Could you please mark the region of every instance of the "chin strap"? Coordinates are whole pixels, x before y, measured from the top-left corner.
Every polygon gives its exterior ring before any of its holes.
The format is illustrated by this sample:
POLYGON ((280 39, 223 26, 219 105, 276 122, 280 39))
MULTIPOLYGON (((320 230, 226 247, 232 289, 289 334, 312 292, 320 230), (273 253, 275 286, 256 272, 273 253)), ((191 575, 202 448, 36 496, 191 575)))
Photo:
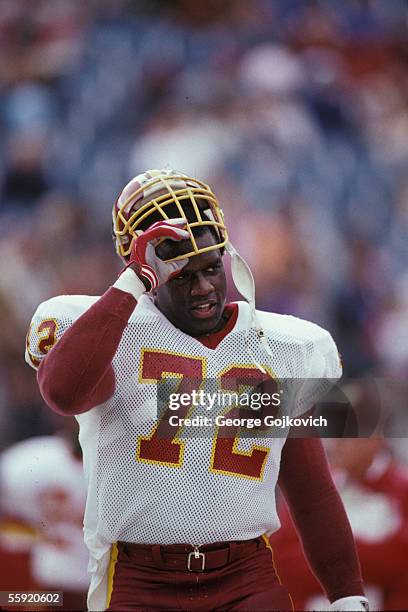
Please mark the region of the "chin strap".
POLYGON ((229 254, 231 258, 231 269, 233 281, 236 288, 249 304, 251 320, 250 326, 247 330, 245 340, 247 350, 257 367, 265 374, 265 370, 255 357, 249 345, 249 333, 251 328, 254 329, 262 347, 269 356, 273 356, 267 339, 256 314, 255 301, 255 284, 253 276, 249 266, 247 263, 236 250, 229 241, 226 245, 226 250, 229 254))

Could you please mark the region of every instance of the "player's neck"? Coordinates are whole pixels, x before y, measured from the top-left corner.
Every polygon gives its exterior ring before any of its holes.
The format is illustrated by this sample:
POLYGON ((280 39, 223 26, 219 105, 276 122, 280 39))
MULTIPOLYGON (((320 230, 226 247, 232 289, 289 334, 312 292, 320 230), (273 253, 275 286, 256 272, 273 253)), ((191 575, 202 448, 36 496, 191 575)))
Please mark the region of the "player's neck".
POLYGON ((220 321, 220 325, 213 331, 200 336, 195 336, 201 343, 210 348, 216 348, 218 345, 233 328, 238 318, 238 304, 227 304, 224 309, 223 314, 220 321))

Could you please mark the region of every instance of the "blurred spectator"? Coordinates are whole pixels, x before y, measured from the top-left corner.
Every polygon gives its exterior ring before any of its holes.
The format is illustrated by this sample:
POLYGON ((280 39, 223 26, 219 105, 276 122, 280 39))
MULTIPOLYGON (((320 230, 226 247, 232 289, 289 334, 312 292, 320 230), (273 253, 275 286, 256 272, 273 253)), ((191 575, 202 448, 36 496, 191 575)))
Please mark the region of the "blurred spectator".
POLYGON ((359 376, 370 371, 375 371, 376 362, 372 339, 370 333, 371 329, 378 314, 378 304, 382 304, 388 284, 385 271, 381 268, 378 250, 364 238, 350 238, 349 242, 350 274, 347 284, 340 289, 335 297, 333 308, 333 321, 335 328, 335 335, 339 338, 338 345, 344 364, 345 374, 349 376, 359 376))
POLYGON ((408 275, 406 272, 400 278, 395 288, 395 293, 394 300, 390 302, 389 306, 383 313, 376 331, 375 339, 378 355, 381 360, 383 366, 384 372, 392 376, 397 376, 406 380, 408 372, 408 328, 407 324, 408 316, 408 275))
POLYGON ((3 187, 2 198, 4 207, 13 209, 15 208, 22 209, 34 206, 37 200, 46 193, 49 188, 44 172, 43 161, 43 153, 45 146, 45 142, 43 138, 36 134, 21 133, 17 135, 10 141, 7 156, 3 179, 3 187))

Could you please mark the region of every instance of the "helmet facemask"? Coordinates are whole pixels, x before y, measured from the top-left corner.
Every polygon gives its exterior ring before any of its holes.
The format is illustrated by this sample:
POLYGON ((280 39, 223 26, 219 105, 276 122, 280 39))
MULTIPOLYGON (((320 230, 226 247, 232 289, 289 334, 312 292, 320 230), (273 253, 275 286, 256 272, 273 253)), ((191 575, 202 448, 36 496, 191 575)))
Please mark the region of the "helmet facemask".
POLYGON ((228 240, 228 236, 224 221, 224 217, 216 197, 208 185, 188 176, 173 171, 161 170, 151 170, 132 179, 121 193, 113 209, 113 231, 118 254, 124 259, 129 256, 133 239, 137 237, 151 225, 161 219, 182 218, 188 219, 185 229, 190 233, 191 250, 185 254, 172 258, 166 261, 175 261, 182 258, 187 258, 207 251, 224 248, 228 240), (197 246, 195 232, 196 228, 209 228, 218 239, 213 245, 201 248, 197 246))

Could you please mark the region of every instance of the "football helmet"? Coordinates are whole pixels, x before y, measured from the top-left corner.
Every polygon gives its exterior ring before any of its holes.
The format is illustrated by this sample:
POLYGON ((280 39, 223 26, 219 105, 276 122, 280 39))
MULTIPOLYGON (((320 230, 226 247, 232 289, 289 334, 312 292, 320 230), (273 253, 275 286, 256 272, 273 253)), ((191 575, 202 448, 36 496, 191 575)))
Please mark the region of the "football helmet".
POLYGON ((191 251, 166 261, 175 261, 182 258, 187 258, 208 251, 225 247, 228 237, 223 214, 216 197, 208 185, 196 179, 176 171, 164 169, 160 170, 152 169, 136 176, 125 186, 114 205, 113 210, 113 231, 117 252, 122 259, 126 260, 130 253, 132 240, 143 233, 149 226, 158 221, 176 218, 185 218, 188 222, 185 229, 189 232, 192 247, 191 251), (218 238, 216 244, 202 248, 197 247, 194 229, 201 227, 210 227, 218 238))
POLYGON ((229 241, 223 213, 215 195, 207 184, 180 172, 164 169, 152 169, 136 176, 124 187, 113 207, 113 234, 117 253, 127 264, 133 241, 157 221, 181 218, 188 220, 185 228, 189 233, 192 247, 191 251, 167 260, 167 263, 191 257, 210 250, 223 249, 230 255, 232 278, 237 289, 249 304, 251 313, 251 324, 247 331, 245 339, 248 351, 257 367, 265 374, 265 369, 255 358, 248 342, 250 328, 254 329, 261 344, 268 355, 272 355, 266 336, 257 318, 255 306, 255 286, 252 273, 247 263, 229 241), (197 228, 208 227, 217 237, 216 244, 199 249, 196 240, 197 228))

